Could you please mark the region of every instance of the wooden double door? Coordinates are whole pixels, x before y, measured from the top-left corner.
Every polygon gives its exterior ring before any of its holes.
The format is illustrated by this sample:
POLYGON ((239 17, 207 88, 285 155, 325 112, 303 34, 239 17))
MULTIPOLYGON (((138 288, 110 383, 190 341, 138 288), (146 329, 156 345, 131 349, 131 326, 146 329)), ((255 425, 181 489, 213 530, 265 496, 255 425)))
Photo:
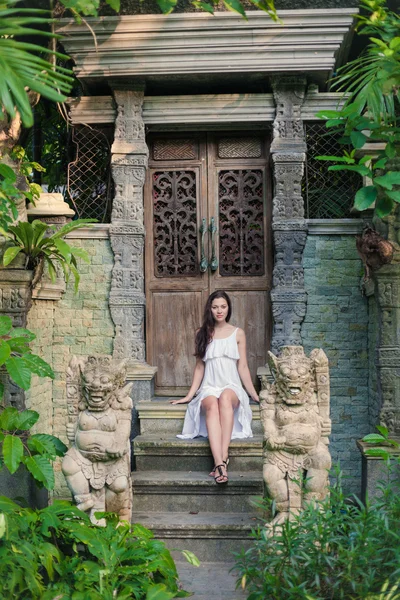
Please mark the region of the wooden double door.
POLYGON ((145 214, 146 240, 145 261, 147 362, 158 367, 156 378, 156 395, 185 395, 190 385, 194 366, 194 335, 202 320, 203 309, 209 294, 216 290, 225 290, 231 298, 233 307, 231 323, 243 328, 246 332, 248 361, 253 380, 257 384, 256 369, 265 363, 270 336, 270 318, 271 242, 270 223, 271 201, 269 159, 269 140, 266 133, 249 132, 231 133, 162 134, 149 136, 149 166, 145 188, 145 214))

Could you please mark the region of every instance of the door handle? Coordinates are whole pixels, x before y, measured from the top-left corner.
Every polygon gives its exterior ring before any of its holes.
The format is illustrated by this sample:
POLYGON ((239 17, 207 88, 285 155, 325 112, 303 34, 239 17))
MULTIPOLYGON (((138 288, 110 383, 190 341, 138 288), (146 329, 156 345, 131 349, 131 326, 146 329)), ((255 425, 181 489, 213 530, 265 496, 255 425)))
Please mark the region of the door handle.
POLYGON ((205 234, 207 233, 206 218, 202 218, 202 223, 199 229, 200 235, 201 233, 201 255, 200 264, 199 268, 202 273, 206 272, 208 268, 208 261, 205 254, 204 243, 205 234))
POLYGON ((217 228, 215 224, 215 218, 211 216, 211 222, 209 228, 209 230, 211 234, 212 254, 210 264, 210 269, 213 273, 214 272, 218 269, 218 261, 216 256, 215 241, 215 237, 217 232, 217 228))

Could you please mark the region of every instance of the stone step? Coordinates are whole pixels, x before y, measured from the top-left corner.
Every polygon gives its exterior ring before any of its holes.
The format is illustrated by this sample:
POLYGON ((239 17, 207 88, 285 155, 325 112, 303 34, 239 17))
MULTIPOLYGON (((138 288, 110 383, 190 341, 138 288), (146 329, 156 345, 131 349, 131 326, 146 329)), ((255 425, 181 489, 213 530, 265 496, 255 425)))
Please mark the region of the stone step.
POLYGON ((137 471, 132 473, 133 487, 133 506, 136 511, 140 511, 201 512, 214 512, 217 505, 220 512, 251 513, 255 515, 257 511, 254 506, 254 501, 263 495, 263 488, 262 471, 251 471, 234 472, 229 469, 229 483, 225 485, 217 485, 213 478, 209 477, 207 472, 161 471, 137 471))
POLYGON ((234 570, 235 562, 227 562, 222 564, 219 562, 210 562, 202 561, 199 567, 193 566, 187 562, 180 560, 176 564, 180 582, 183 589, 194 594, 191 598, 193 600, 246 600, 248 594, 240 588, 236 589, 236 582, 239 575, 234 570))
POLYGON ((250 533, 263 522, 256 517, 240 513, 207 513, 191 514, 187 512, 160 512, 134 511, 132 517, 132 523, 139 523, 152 531, 157 539, 164 541, 167 547, 171 550, 175 560, 182 560, 181 550, 190 550, 202 561, 232 562, 234 558, 233 554, 249 548, 251 544, 250 533))
MULTIPOLYGON (((135 407, 137 409, 140 422, 140 430, 142 434, 155 433, 169 433, 176 434, 181 433, 184 419, 187 408, 187 405, 171 405, 169 401, 175 398, 169 397, 155 397, 151 400, 147 400, 138 402, 135 407)), ((261 434, 262 430, 261 426, 259 405, 252 402, 251 407, 253 413, 252 428, 254 434, 261 434)))
MULTIPOLYGON (((133 442, 133 450, 135 458, 137 471, 146 471, 150 470, 163 471, 204 471, 211 470, 213 463, 212 455, 209 446, 208 439, 199 437, 191 440, 183 440, 172 434, 144 434, 136 437, 133 442)), ((262 471, 262 435, 256 435, 252 438, 232 440, 229 451, 230 461, 230 471, 262 471)))

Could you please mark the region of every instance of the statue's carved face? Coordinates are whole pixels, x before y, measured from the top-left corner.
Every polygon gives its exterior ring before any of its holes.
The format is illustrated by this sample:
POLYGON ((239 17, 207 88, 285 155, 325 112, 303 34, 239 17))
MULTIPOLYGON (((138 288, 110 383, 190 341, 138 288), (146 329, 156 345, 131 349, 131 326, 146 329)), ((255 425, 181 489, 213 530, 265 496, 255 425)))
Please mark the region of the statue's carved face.
POLYGON ((83 393, 87 406, 90 410, 97 411, 103 410, 109 407, 111 399, 123 383, 125 378, 125 369, 123 365, 119 370, 109 362, 91 356, 88 362, 82 373, 82 377, 83 393))
POLYGON ((84 396, 88 407, 93 410, 102 410, 108 406, 112 392, 116 389, 115 378, 111 376, 111 374, 103 371, 95 370, 90 371, 86 371, 82 376, 84 396))
POLYGON ((312 384, 312 378, 311 361, 305 357, 301 359, 298 357, 277 358, 275 363, 276 371, 276 386, 279 393, 286 403, 292 405, 304 404, 307 400, 312 384))

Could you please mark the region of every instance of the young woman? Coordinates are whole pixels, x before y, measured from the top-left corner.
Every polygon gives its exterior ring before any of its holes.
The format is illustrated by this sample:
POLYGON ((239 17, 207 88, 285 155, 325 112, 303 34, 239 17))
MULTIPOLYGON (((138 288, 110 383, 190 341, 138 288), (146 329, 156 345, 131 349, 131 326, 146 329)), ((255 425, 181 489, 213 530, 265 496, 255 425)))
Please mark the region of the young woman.
POLYGON ((203 323, 200 329, 196 332, 195 347, 196 364, 191 387, 186 397, 170 402, 174 404, 190 403, 186 415, 182 434, 178 436, 184 439, 191 439, 197 436, 208 436, 215 466, 210 474, 218 484, 228 483, 227 468, 229 461, 228 452, 231 439, 252 437, 251 425, 252 413, 249 404, 249 398, 241 384, 241 380, 254 401, 259 402, 258 395, 253 385, 247 363, 246 354, 246 339, 243 330, 229 324, 232 311, 230 298, 225 291, 217 291, 210 295, 205 306, 203 323))

